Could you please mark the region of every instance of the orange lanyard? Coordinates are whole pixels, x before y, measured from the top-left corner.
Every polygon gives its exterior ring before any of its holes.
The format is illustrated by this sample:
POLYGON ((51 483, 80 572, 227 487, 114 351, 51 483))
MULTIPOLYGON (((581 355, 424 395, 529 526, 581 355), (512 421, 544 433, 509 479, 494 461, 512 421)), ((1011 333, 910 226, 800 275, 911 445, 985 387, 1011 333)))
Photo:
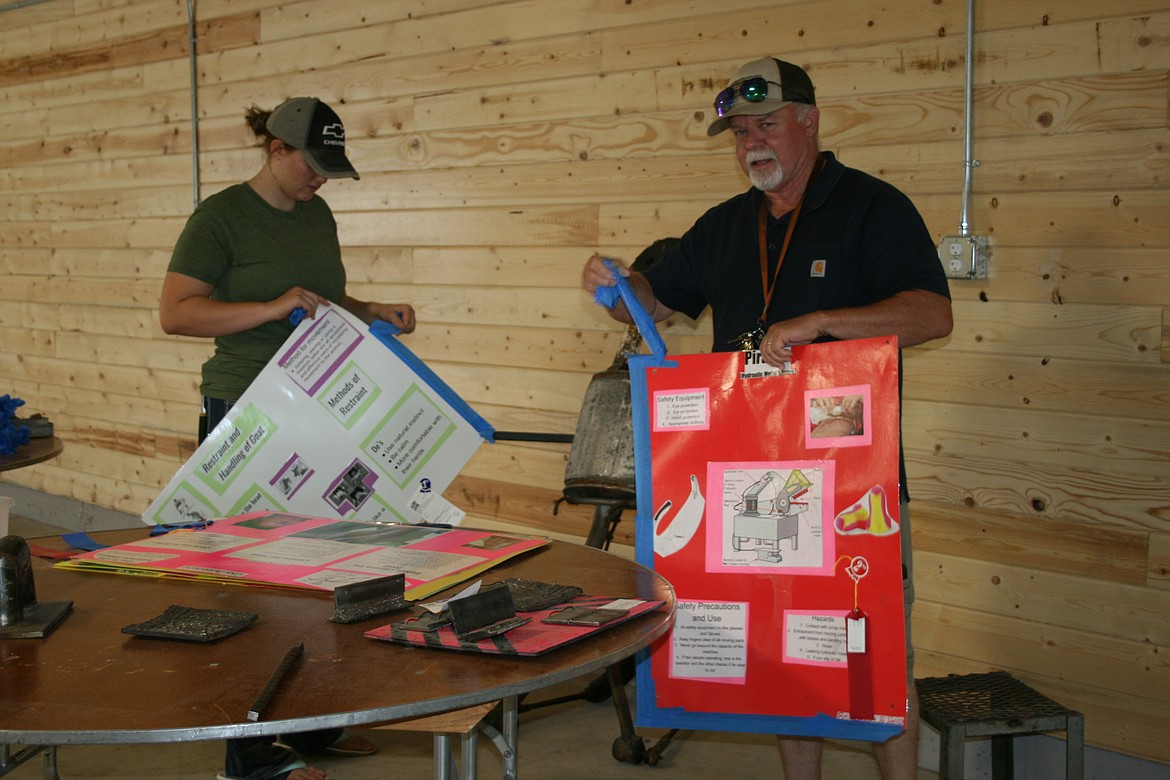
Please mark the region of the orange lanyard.
POLYGON ((788 250, 801 209, 806 198, 824 165, 824 158, 818 155, 816 163, 800 200, 792 213, 773 275, 770 284, 767 272, 768 260, 767 245, 768 201, 765 193, 761 201, 758 222, 758 238, 761 276, 764 299, 764 306, 757 324, 757 329, 762 337, 767 321, 768 311, 780 270, 788 250))

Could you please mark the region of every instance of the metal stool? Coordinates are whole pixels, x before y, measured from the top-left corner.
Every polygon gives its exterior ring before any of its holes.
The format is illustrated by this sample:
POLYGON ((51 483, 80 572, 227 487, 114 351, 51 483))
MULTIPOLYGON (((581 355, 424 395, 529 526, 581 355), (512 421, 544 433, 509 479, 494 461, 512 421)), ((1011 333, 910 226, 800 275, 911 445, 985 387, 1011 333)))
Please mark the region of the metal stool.
POLYGON ((963 780, 964 742, 967 737, 992 737, 992 777, 996 780, 1010 780, 1013 776, 1013 740, 1014 736, 1062 730, 1067 732, 1066 757, 1066 780, 1082 780, 1084 768, 1084 722, 1082 713, 1066 709, 1003 671, 982 674, 954 675, 916 680, 921 718, 940 732, 940 757, 939 780, 963 780))

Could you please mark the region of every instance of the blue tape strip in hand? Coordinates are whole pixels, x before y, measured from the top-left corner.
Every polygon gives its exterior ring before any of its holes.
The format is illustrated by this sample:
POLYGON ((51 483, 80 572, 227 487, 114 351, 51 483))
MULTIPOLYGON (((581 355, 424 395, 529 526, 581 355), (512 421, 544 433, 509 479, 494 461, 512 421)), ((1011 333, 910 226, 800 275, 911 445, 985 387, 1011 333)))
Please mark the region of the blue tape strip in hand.
POLYGON ((613 308, 619 297, 626 307, 643 339, 655 357, 661 359, 666 356, 666 348, 653 320, 640 303, 626 277, 621 275, 615 263, 607 257, 604 262, 616 281, 615 287, 599 287, 595 292, 595 301, 607 308, 613 308))
POLYGON ((289 314, 289 322, 295 327, 303 320, 307 313, 304 308, 298 306, 289 314))

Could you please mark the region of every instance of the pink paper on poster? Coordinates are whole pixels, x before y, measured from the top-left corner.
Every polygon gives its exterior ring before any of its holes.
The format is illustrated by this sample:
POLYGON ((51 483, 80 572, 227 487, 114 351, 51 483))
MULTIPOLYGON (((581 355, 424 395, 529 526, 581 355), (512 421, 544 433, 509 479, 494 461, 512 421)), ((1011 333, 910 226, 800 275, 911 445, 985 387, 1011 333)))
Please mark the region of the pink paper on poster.
POLYGON ((85 553, 57 565, 78 570, 265 585, 327 591, 366 580, 401 573, 405 575, 407 598, 418 599, 471 577, 514 556, 546 544, 543 539, 513 534, 415 525, 329 519, 285 513, 259 512, 214 520, 202 529, 175 531, 85 553))

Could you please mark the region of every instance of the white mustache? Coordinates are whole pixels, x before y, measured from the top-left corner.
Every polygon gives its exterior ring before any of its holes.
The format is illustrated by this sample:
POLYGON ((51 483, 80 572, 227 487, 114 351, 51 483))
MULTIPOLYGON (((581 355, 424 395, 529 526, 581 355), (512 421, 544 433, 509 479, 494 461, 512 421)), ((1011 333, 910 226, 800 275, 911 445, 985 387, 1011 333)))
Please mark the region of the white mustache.
POLYGON ((750 164, 759 161, 777 161, 778 159, 774 153, 768 150, 758 150, 756 151, 750 151, 746 153, 745 158, 746 163, 750 164))

